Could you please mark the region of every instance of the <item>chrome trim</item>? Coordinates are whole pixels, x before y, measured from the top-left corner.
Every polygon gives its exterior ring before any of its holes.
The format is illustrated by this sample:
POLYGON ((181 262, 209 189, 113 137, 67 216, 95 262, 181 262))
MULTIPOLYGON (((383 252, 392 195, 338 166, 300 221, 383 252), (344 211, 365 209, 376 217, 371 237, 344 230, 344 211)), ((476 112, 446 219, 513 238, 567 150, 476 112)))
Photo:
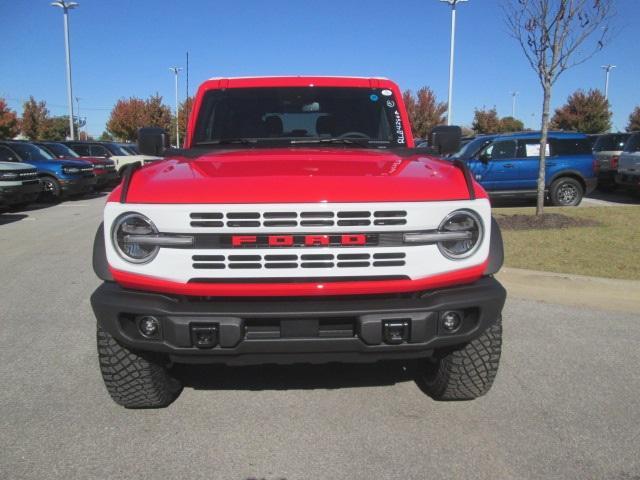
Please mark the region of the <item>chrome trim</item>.
POLYGON ((472 233, 469 231, 464 231, 460 232, 444 232, 422 233, 410 233, 404 234, 404 243, 436 243, 444 241, 450 241, 465 240, 473 237, 472 233))
MULTIPOLYGON (((440 241, 437 245, 440 251, 445 257, 451 260, 458 260, 465 259, 473 255, 477 251, 484 240, 485 230, 483 221, 480 215, 475 211, 468 209, 459 209, 450 213, 444 218, 439 227, 439 231, 442 231, 444 226, 448 220, 457 215, 467 215, 474 221, 478 229, 478 239, 471 249, 461 254, 454 255, 444 247, 440 241)), ((472 235, 470 231, 464 232, 472 235)), ((457 234, 463 232, 452 232, 457 234)))
POLYGON ((124 238, 125 243, 134 243, 142 245, 152 245, 162 247, 186 247, 194 245, 194 236, 175 236, 153 235, 126 235, 124 238))

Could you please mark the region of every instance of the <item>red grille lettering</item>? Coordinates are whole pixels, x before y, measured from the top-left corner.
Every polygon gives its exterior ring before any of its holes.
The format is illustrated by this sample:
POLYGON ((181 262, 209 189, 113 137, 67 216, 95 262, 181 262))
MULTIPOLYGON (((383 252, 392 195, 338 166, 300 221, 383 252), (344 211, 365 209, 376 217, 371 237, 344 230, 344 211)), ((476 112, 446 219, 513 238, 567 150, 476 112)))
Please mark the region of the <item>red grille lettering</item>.
POLYGON ((271 247, 276 247, 281 246, 279 247, 293 246, 294 242, 294 237, 291 235, 280 235, 276 236, 268 236, 268 245, 271 247))
POLYGON ((342 235, 341 238, 341 244, 344 245, 366 245, 366 235, 360 234, 356 235, 342 235))
POLYGON ((233 236, 232 239, 232 245, 235 246, 241 246, 245 244, 254 244, 258 241, 256 236, 233 236))
POLYGON ((318 245, 322 246, 330 244, 330 240, 329 236, 325 235, 307 235, 309 236, 305 236, 305 246, 314 246, 318 245))

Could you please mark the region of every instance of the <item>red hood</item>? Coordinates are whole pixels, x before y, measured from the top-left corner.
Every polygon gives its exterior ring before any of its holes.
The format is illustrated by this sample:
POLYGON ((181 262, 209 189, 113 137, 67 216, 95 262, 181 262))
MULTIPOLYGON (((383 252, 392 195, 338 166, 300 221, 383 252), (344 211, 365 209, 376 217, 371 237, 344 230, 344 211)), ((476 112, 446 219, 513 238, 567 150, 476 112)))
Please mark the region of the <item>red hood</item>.
MULTIPOLYGON (((421 155, 401 156, 389 151, 358 149, 315 149, 283 148, 277 149, 234 150, 211 152, 192 159, 177 157, 146 166, 134 174, 128 193, 127 202, 134 203, 295 203, 379 201, 424 201, 469 199, 463 173, 448 162, 421 155)), ((112 194, 111 199, 117 201, 121 189, 117 188, 112 194)), ((476 185, 478 193, 483 190, 476 185)))

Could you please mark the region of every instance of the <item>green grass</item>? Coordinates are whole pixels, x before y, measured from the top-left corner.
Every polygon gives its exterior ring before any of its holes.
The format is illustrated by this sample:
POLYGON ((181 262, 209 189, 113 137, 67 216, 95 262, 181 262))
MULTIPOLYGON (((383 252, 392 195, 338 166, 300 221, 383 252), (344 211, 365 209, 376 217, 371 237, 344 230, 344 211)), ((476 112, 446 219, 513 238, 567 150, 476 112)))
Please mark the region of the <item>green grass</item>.
MULTIPOLYGON (((505 247, 505 265, 510 267, 622 279, 640 280, 640 207, 587 207, 583 208, 567 207, 545 208, 545 213, 559 213, 572 217, 590 219, 599 222, 599 226, 538 230, 502 230, 505 247)), ((517 214, 535 214, 534 208, 496 208, 493 212, 496 217, 517 214)))

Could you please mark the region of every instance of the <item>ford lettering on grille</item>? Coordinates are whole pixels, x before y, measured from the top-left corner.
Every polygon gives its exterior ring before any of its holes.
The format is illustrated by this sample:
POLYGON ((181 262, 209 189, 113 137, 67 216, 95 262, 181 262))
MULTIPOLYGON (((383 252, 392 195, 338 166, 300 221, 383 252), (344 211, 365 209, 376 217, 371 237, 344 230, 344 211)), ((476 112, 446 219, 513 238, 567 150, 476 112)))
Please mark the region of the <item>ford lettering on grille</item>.
POLYGON ((231 246, 235 248, 250 247, 270 248, 295 247, 309 247, 336 246, 340 247, 361 246, 375 245, 378 241, 377 235, 373 234, 332 234, 286 235, 279 234, 275 235, 235 235, 231 236, 231 246))

